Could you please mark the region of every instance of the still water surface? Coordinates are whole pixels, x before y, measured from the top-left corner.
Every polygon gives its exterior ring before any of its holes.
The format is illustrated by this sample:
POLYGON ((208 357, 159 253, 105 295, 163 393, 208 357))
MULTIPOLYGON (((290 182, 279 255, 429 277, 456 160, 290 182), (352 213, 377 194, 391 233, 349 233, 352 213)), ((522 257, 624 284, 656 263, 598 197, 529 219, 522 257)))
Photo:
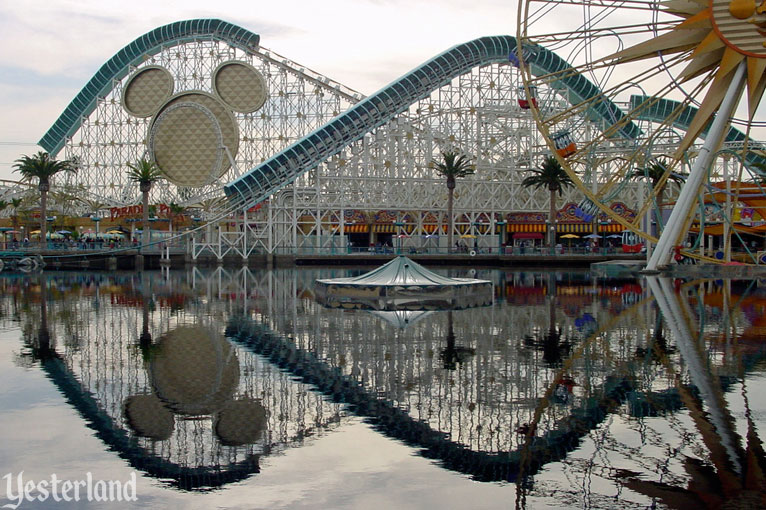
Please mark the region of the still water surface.
POLYGON ((716 508, 726 500, 740 508, 763 508, 765 458, 758 439, 766 427, 765 289, 756 281, 698 281, 594 278, 589 273, 440 270, 444 275, 480 277, 494 282, 493 304, 469 309, 380 311, 321 307, 314 299, 314 279, 359 274, 360 270, 298 269, 284 270, 192 270, 175 272, 0 274, 0 477, 0 500, 12 504, 20 472, 25 480, 81 480, 128 481, 135 472, 137 502, 24 500, 18 508, 400 508, 716 508))

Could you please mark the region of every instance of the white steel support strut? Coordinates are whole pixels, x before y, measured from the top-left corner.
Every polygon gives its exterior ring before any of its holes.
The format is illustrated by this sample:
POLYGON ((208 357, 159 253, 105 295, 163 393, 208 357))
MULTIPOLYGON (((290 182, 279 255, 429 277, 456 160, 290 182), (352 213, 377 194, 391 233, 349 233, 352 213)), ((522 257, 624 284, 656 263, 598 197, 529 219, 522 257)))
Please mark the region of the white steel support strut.
POLYGON ((720 397, 720 389, 716 389, 709 367, 701 353, 701 346, 694 338, 669 279, 649 275, 646 280, 651 291, 655 298, 665 322, 671 331, 686 365, 692 382, 697 388, 706 405, 710 419, 736 471, 742 474, 742 465, 739 458, 737 446, 738 442, 736 434, 731 425, 731 419, 720 397))
POLYGON ((746 72, 746 62, 744 59, 739 65, 731 82, 703 145, 695 161, 689 176, 682 188, 675 206, 659 239, 652 255, 644 271, 657 271, 659 267, 667 265, 670 259, 672 247, 679 237, 689 212, 695 201, 697 193, 711 163, 714 152, 717 148, 728 124, 729 119, 738 103, 746 72))

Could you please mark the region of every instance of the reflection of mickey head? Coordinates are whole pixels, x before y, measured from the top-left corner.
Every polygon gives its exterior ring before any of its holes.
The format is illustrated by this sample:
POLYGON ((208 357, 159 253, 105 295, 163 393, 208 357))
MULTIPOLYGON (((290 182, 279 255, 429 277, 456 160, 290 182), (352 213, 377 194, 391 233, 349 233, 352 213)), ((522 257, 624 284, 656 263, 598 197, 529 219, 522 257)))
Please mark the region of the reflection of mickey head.
POLYGON ((239 146, 239 131, 237 122, 232 112, 251 113, 261 108, 268 97, 266 83, 261 73, 249 64, 239 61, 229 61, 219 64, 212 74, 213 94, 196 90, 183 91, 173 94, 174 82, 172 74, 165 68, 154 65, 143 67, 132 75, 126 82, 122 96, 122 105, 129 114, 143 118, 152 117, 148 130, 147 143, 150 156, 162 170, 167 179, 179 186, 197 187, 209 184, 222 175, 230 168, 229 153, 232 159, 236 156, 239 146))
POLYGON ((251 398, 233 398, 239 382, 239 362, 234 347, 214 329, 191 326, 180 326, 161 337, 157 345, 157 349, 148 366, 153 388, 153 393, 130 396, 125 400, 124 413, 127 422, 137 435, 156 440, 166 440, 172 435, 176 416, 213 416, 215 434, 223 445, 237 446, 256 442, 267 426, 268 412, 259 401, 251 398))

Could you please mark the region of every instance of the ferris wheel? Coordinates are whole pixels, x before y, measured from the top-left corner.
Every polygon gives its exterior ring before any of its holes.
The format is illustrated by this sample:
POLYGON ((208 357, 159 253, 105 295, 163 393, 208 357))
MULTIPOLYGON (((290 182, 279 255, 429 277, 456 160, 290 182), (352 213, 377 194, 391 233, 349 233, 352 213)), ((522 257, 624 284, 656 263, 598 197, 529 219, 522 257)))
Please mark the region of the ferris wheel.
MULTIPOLYGON (((766 7, 759 7, 754 0, 672 0, 660 3, 647 1, 525 0, 519 4, 518 53, 510 58, 520 66, 526 96, 539 130, 547 144, 585 197, 576 211, 586 222, 599 217, 622 224, 624 229, 657 246, 646 267, 651 270, 668 263, 670 257, 683 255, 710 260, 730 260, 732 245, 749 251, 750 240, 766 235, 766 192, 763 175, 766 170, 766 152, 759 140, 766 140, 765 124, 758 121, 760 100, 766 86, 766 7), (633 217, 615 213, 610 204, 631 193, 639 208, 633 217), (706 247, 704 239, 716 236, 715 246, 706 247)), ((750 261, 755 262, 758 256, 753 248, 750 261)))

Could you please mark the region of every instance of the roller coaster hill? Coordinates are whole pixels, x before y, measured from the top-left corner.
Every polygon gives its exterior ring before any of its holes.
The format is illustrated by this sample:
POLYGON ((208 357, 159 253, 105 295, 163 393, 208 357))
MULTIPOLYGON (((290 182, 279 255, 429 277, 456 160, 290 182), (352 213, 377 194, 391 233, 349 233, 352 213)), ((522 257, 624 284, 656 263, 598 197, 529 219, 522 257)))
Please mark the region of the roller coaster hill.
MULTIPOLYGON (((654 236, 664 214, 649 211, 671 207, 680 185, 669 182, 657 207, 646 183, 619 170, 615 162, 663 117, 659 106, 639 119, 626 120, 608 142, 582 153, 577 146, 594 132, 614 123, 629 105, 603 100, 559 128, 566 134, 566 157, 590 162, 583 177, 586 183, 618 182, 604 209, 584 215, 585 193, 578 187, 563 189, 552 218, 549 191, 521 185, 553 149, 535 127, 531 105, 552 112, 599 88, 584 76, 574 75, 528 91, 521 82, 516 38, 509 36, 484 37, 447 49, 368 97, 260 45, 260 37, 244 28, 216 19, 195 19, 168 24, 142 35, 111 57, 76 96, 38 143, 53 156, 78 160, 79 172, 55 176, 52 188, 71 198, 51 201, 51 216, 76 219, 74 229, 102 231, 118 226, 135 237, 144 227, 153 232, 149 246, 142 247, 142 254, 184 255, 189 261, 314 253, 339 254, 386 244, 411 252, 448 253, 448 229, 459 242, 482 253, 524 243, 541 245, 551 232, 559 244, 564 236, 618 237, 625 231, 654 236), (152 216, 149 225, 142 225, 140 185, 128 178, 128 166, 145 157, 157 163, 164 176, 150 189, 150 209, 168 210, 172 203, 180 213, 152 216), (476 172, 457 181, 452 218, 447 217, 448 188, 434 167, 443 152, 465 153, 476 172)), ((536 46, 530 71, 540 77, 569 65, 560 55, 536 46)), ((665 140, 654 139, 650 157, 661 156, 677 143, 691 117, 678 115, 665 140)), ((8 185, 0 198, 6 200, 34 195, 28 187, 8 185)), ((725 145, 739 148, 746 141, 743 133, 731 127, 725 145)), ((108 254, 138 253, 123 245, 108 254)), ((762 157, 754 153, 747 165, 762 163, 762 157)), ((717 162, 710 182, 722 175, 717 162)), ((713 242, 701 251, 716 249, 713 242)))

